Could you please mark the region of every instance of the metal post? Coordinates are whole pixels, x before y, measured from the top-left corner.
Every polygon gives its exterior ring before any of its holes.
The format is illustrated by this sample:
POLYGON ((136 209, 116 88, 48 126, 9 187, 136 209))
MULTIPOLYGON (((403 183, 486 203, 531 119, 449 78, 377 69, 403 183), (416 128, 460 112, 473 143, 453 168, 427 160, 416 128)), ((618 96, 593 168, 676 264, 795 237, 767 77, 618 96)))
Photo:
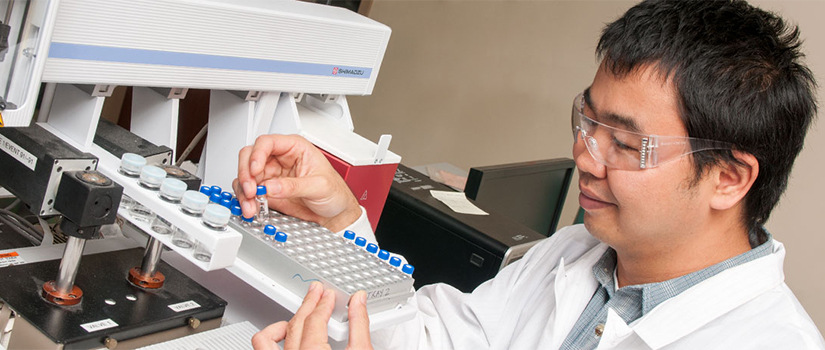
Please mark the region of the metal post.
POLYGON ((86 240, 77 237, 69 236, 66 245, 62 259, 59 268, 58 276, 54 286, 59 293, 67 294, 71 293, 73 288, 83 250, 85 246, 86 240))
POLYGON ((145 250, 141 267, 141 272, 144 277, 152 277, 155 273, 157 269, 157 266, 161 256, 163 243, 154 237, 151 237, 147 243, 145 250))

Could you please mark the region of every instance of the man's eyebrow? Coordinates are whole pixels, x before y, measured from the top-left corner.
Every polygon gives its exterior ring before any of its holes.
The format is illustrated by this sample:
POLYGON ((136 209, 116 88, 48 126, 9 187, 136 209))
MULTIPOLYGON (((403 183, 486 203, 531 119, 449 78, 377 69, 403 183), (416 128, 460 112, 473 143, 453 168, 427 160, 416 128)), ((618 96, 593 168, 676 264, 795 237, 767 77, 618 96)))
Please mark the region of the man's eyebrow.
POLYGON ((610 125, 624 127, 626 130, 634 132, 641 133, 642 129, 638 125, 635 120, 629 117, 609 112, 605 113, 600 113, 597 107, 594 105, 590 95, 590 88, 588 87, 583 94, 585 104, 593 111, 600 122, 610 125))

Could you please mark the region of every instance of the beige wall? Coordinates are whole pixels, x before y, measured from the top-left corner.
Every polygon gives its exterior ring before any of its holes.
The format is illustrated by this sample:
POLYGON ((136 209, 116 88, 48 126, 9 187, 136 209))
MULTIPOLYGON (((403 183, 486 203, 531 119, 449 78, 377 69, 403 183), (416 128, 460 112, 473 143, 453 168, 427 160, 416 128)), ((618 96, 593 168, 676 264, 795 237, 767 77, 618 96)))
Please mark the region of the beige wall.
MULTIPOLYGON (((597 62, 594 56, 594 48, 603 25, 619 16, 635 2, 624 1, 414 1, 374 0, 369 16, 390 26, 393 32, 373 95, 349 99, 357 132, 375 141, 383 132, 394 135, 391 150, 401 155, 408 166, 447 161, 462 168, 556 157, 570 157, 571 135, 569 118, 572 97, 591 82, 597 62)), ((785 243, 788 253, 785 269, 787 281, 821 330, 825 330, 825 279, 816 259, 825 247, 825 236, 819 219, 824 213, 825 185, 818 178, 825 169, 820 152, 825 149, 825 129, 820 121, 811 131, 793 174, 789 189, 767 225, 775 237, 785 243)), ((825 43, 814 34, 825 32, 821 16, 825 11, 825 1, 757 1, 758 5, 778 12, 798 24, 807 40, 804 47, 810 65, 820 82, 825 85, 825 43)), ((570 193, 562 223, 572 222, 577 193, 574 186, 570 193)))

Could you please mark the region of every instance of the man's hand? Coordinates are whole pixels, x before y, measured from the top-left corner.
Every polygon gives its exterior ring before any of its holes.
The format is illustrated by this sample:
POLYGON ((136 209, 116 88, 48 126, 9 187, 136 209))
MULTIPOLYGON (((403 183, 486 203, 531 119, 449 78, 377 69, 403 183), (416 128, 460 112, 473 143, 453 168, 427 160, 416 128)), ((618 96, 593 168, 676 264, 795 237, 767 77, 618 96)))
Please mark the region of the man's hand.
POLYGON ((257 184, 266 186, 269 206, 285 214, 321 224, 333 231, 340 231, 355 221, 362 214, 357 200, 338 173, 334 170, 325 157, 315 146, 305 139, 296 135, 264 135, 259 137, 253 145, 245 147, 239 152, 238 177, 232 184, 245 216, 249 217, 257 213, 258 205, 255 200, 257 184))
MULTIPOLYGON (((277 342, 284 340, 284 350, 309 349, 331 349, 328 343, 327 324, 334 308, 335 296, 334 291, 326 289, 318 282, 312 282, 302 304, 289 322, 283 321, 271 325, 254 335, 252 339, 252 345, 257 350, 279 349, 277 342)), ((349 338, 347 349, 353 350, 372 349, 369 332, 369 321, 366 306, 366 294, 363 290, 351 295, 348 309, 349 327, 349 338)))

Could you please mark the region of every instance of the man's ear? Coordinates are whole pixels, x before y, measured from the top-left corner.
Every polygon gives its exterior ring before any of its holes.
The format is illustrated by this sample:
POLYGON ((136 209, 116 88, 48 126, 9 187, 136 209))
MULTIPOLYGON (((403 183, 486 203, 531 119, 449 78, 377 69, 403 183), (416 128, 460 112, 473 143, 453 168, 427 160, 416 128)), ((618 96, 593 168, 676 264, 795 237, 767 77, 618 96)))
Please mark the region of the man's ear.
POLYGON ((755 181, 759 172, 759 164, 757 159, 751 154, 737 151, 733 151, 733 155, 741 164, 728 162, 717 166, 713 172, 716 178, 716 182, 713 197, 710 204, 713 209, 720 210, 724 210, 729 209, 737 204, 745 197, 755 181))

